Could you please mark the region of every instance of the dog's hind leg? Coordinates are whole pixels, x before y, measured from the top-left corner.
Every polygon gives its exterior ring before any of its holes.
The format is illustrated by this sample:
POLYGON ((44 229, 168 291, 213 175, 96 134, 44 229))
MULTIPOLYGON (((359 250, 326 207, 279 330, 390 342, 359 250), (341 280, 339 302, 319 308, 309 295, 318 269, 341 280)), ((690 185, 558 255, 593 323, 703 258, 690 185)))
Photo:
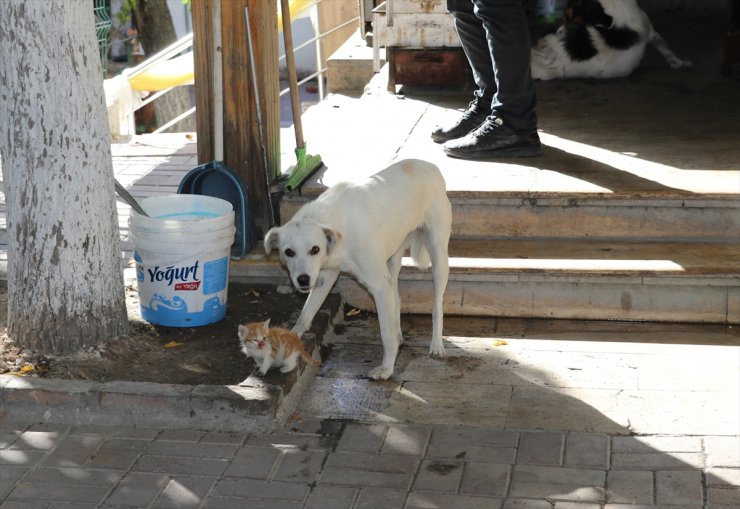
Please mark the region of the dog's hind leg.
POLYGON ((301 311, 299 318, 292 331, 300 336, 310 328, 313 319, 333 287, 341 271, 332 269, 322 269, 316 282, 311 290, 301 311))
POLYGON ((397 341, 400 346, 403 342, 403 339, 400 316, 400 299, 398 285, 399 276, 402 265, 402 257, 407 247, 405 244, 388 260, 387 265, 392 284, 393 312, 394 326, 397 336, 397 341))
POLYGON ((430 347, 430 356, 434 358, 446 358, 446 354, 443 341, 443 300, 449 277, 449 261, 448 248, 451 226, 451 212, 448 207, 435 216, 434 224, 427 229, 427 248, 431 259, 434 288, 434 306, 432 311, 433 331, 430 347))

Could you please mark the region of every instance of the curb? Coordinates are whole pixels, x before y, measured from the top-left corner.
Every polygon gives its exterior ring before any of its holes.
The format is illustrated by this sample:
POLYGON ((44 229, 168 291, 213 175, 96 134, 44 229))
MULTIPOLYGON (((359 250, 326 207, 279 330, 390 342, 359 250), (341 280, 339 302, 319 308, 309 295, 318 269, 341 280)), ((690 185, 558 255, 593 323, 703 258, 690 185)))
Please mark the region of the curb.
MULTIPOLYGON (((73 425, 124 425, 146 428, 199 429, 228 432, 267 433, 280 429, 290 418, 303 392, 319 370, 301 361, 299 368, 286 375, 271 371, 264 379, 251 375, 239 385, 181 385, 144 382, 104 382, 20 377, 0 374, 0 423, 28 422, 32 420, 48 424, 73 425)), ((308 352, 315 352, 340 316, 341 300, 339 294, 332 292, 317 315, 310 332, 303 336, 308 352)))

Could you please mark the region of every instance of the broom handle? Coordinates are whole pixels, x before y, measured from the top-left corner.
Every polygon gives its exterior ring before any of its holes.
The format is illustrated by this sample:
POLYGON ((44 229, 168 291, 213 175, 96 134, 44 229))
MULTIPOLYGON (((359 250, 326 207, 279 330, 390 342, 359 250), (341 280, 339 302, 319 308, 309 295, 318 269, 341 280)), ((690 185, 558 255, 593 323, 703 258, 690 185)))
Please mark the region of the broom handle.
POLYGON ((301 111, 298 86, 297 82, 295 58, 293 48, 293 41, 290 14, 288 0, 281 0, 281 11, 286 58, 287 72, 290 90, 292 112, 294 123, 294 128, 296 140, 296 148, 304 148, 305 143, 303 137, 303 132, 301 116, 301 111))

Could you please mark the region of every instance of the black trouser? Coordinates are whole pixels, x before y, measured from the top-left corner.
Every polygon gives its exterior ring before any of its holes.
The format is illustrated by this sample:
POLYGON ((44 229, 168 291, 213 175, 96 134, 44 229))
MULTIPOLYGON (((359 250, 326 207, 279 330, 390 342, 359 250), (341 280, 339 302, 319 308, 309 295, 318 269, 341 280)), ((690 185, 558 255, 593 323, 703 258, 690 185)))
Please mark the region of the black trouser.
POLYGON ((536 108, 536 96, 530 68, 531 46, 528 23, 523 0, 447 0, 447 9, 453 14, 456 28, 464 51, 472 69, 477 89, 475 93, 481 106, 489 106, 513 131, 531 131, 537 127, 536 108))

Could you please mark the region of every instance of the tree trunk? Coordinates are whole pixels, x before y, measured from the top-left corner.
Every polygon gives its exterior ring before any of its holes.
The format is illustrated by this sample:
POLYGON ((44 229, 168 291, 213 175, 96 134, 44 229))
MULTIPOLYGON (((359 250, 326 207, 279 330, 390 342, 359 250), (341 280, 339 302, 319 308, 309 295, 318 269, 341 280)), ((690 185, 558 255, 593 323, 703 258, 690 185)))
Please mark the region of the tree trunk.
MULTIPOLYGON (((175 42, 177 38, 173 22, 166 0, 136 0, 134 12, 134 19, 138 33, 138 38, 144 50, 146 57, 153 55, 175 42)), ((177 87, 153 102, 157 119, 157 125, 163 125, 191 108, 190 87, 177 87)), ((175 132, 195 131, 195 125, 194 116, 189 116, 168 129, 175 132)))
POLYGON ((118 226, 109 135, 102 80, 103 76, 95 35, 92 3, 84 0, 55 0, 44 2, 21 0, 1 0, 0 9, 0 146, 7 204, 8 258, 8 336, 21 346, 44 354, 65 354, 125 334, 127 326, 118 226))

